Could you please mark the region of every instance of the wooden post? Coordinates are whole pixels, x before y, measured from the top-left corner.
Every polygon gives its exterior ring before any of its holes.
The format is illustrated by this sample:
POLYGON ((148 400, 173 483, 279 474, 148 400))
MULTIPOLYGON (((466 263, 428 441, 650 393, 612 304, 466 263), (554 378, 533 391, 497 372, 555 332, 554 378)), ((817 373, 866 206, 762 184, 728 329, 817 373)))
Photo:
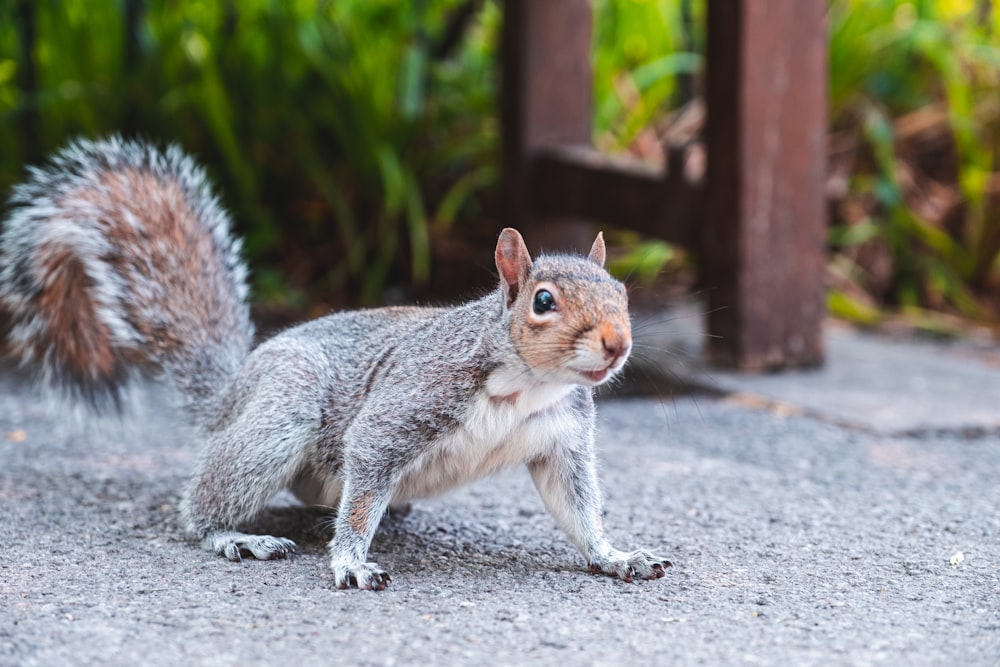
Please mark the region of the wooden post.
POLYGON ((578 246, 585 249, 592 240, 572 238, 575 226, 561 225, 557 219, 546 219, 545 226, 538 224, 540 218, 535 214, 532 190, 534 158, 542 147, 558 145, 587 145, 591 144, 593 83, 590 62, 592 9, 588 0, 505 0, 501 49, 502 74, 501 93, 502 155, 502 187, 505 224, 519 227, 533 246, 578 246))
POLYGON ((717 337, 708 340, 708 354, 711 361, 750 372, 823 363, 821 324, 825 310, 823 273, 826 231, 824 198, 827 64, 826 0, 709 0, 707 14, 706 224, 700 246, 708 298, 708 330, 717 337))

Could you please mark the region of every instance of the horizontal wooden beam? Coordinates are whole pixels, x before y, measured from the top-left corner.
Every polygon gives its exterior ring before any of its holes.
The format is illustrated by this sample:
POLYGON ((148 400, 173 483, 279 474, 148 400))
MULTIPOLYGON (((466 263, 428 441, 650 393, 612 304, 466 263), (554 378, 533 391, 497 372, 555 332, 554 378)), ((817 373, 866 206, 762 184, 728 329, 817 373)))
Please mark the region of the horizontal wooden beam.
POLYGON ((575 217, 633 230, 698 251, 701 234, 700 229, 703 218, 702 186, 684 179, 684 147, 672 149, 666 171, 632 159, 605 155, 585 146, 560 146, 543 148, 536 151, 530 163, 531 198, 533 207, 539 215, 555 217, 575 217))

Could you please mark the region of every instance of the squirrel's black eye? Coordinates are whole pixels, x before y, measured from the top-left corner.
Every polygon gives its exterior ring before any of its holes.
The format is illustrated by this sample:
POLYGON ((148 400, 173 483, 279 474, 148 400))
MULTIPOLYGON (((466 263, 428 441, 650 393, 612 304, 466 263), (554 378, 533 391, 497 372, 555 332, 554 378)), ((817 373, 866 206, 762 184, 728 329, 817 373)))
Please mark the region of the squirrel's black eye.
POLYGON ((534 295, 533 306, 533 312, 540 315, 555 309, 556 305, 554 296, 547 290, 541 289, 534 295))

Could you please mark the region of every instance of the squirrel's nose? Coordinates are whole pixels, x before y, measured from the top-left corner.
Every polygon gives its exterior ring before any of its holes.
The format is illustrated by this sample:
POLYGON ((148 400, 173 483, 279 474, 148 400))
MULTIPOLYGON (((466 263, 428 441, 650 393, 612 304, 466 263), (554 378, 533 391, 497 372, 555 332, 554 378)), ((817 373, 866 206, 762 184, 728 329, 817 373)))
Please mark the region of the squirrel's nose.
POLYGON ((631 348, 631 336, 627 331, 623 331, 619 328, 609 324, 605 324, 601 329, 601 341, 605 358, 609 360, 616 360, 628 354, 631 348))

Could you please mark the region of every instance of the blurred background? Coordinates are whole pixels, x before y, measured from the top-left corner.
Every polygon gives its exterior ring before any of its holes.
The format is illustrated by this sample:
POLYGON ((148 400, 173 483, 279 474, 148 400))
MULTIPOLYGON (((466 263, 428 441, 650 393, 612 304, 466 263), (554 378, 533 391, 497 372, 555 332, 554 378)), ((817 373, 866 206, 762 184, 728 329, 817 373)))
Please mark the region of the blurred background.
MULTIPOLYGON (((492 286, 491 250, 499 227, 498 53, 502 4, 496 0, 219 0, 0 0, 0 190, 5 196, 31 165, 76 136, 96 137, 116 132, 180 145, 206 166, 246 245, 259 312, 307 316, 350 305, 468 297, 492 286)), ((830 53, 828 201, 829 221, 828 307, 833 315, 864 326, 1000 338, 1000 9, 991 0, 829 0, 830 53)), ((594 142, 599 149, 662 164, 664 140, 679 136, 697 140, 704 117, 700 94, 703 68, 705 0, 593 0, 594 142)), ((614 271, 634 284, 697 290, 691 257, 665 243, 622 231, 611 235, 614 271)))

